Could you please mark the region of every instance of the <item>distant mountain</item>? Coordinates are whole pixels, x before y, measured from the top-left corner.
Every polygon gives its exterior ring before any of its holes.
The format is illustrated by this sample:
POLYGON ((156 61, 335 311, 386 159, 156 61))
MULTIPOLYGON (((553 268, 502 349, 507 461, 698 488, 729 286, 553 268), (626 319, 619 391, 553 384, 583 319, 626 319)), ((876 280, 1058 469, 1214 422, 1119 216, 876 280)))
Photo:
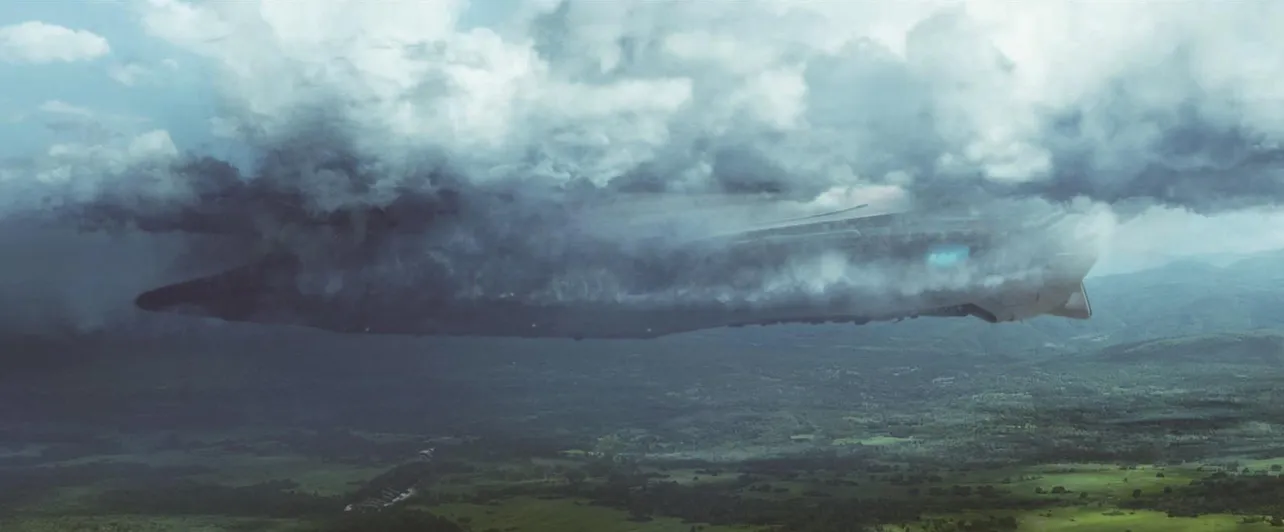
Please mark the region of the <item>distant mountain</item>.
POLYGON ((709 331, 693 334, 687 337, 723 342, 773 346, 838 345, 866 349, 911 348, 964 353, 1016 354, 1034 352, 1078 351, 1116 344, 1182 336, 1276 328, 1284 329, 1284 251, 1252 255, 1222 266, 1200 261, 1179 262, 1147 271, 1090 278, 1086 283, 1095 315, 1090 320, 1080 321, 1045 316, 1024 322, 991 324, 972 319, 930 318, 857 326, 843 325, 770 327, 709 331))
POLYGON ((1278 369, 1284 360, 1284 332, 1269 330, 1204 334, 1125 343, 1108 346, 1089 356, 1087 361, 1122 364, 1171 363, 1209 363, 1250 365, 1278 369))

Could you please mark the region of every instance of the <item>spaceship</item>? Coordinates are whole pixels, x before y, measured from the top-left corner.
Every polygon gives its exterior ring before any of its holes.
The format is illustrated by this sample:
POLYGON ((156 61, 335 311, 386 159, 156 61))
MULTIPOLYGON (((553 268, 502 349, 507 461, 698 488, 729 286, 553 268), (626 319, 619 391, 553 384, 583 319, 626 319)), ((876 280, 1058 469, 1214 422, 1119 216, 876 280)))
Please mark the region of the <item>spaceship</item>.
MULTIPOLYGON (((489 253, 451 254, 447 246, 460 240, 403 230, 370 237, 359 253, 274 251, 251 263, 225 272, 157 288, 139 295, 134 304, 145 311, 191 315, 233 322, 302 326, 342 333, 495 337, 644 339, 706 329, 779 324, 864 323, 922 317, 973 317, 992 323, 1016 321, 1044 315, 1088 320, 1093 312, 1082 282, 1097 259, 1091 215, 1035 201, 1001 200, 926 203, 874 201, 840 205, 789 202, 767 198, 729 199, 680 197, 614 201, 569 213, 544 226, 532 221, 517 238, 492 244, 489 253)), ((390 231, 387 223, 366 231, 390 231)))

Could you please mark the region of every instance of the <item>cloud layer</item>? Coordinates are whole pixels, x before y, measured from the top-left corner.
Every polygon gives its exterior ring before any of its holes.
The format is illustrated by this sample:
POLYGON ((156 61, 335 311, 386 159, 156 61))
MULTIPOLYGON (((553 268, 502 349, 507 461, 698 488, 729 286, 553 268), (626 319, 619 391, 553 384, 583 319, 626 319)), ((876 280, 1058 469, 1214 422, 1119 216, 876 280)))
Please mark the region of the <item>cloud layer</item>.
MULTIPOLYGON (((1270 1, 1160 3, 952 1, 885 4, 754 0, 740 2, 552 1, 326 2, 322 5, 276 0, 221 2, 146 0, 132 5, 143 31, 208 61, 223 105, 216 133, 249 147, 257 162, 242 168, 178 153, 161 130, 117 140, 113 149, 66 144, 32 160, 30 170, 7 181, 24 198, 90 198, 125 211, 171 218, 209 207, 211 196, 234 197, 216 206, 262 238, 311 242, 289 236, 292 226, 316 224, 345 235, 372 227, 374 211, 437 230, 436 238, 481 245, 477 253, 510 248, 535 227, 554 232, 563 226, 547 224, 569 206, 626 192, 722 193, 770 192, 802 201, 874 187, 933 197, 970 189, 1063 202, 1079 198, 1110 205, 1121 214, 1179 212, 1222 213, 1276 207, 1284 195, 1280 148, 1284 134, 1284 40, 1273 37, 1284 24, 1284 4, 1270 1), (448 226, 441 221, 462 210, 471 214, 448 226), (104 173, 91 170, 98 160, 111 162, 104 173)), ((349 236, 348 251, 363 249, 365 235, 349 236)))
MULTIPOLYGON (((200 4, 156 0, 141 11, 146 30, 215 61, 231 119, 251 142, 272 147, 321 106, 340 114, 361 158, 390 167, 376 180, 388 186, 405 179, 426 152, 440 154, 471 181, 513 180, 681 191, 768 188, 813 195, 831 187, 874 183, 929 188, 940 183, 979 183, 1003 192, 1033 193, 1064 200, 1080 194, 1112 203, 1136 198, 1206 211, 1272 202, 1284 194, 1277 162, 1284 125, 1284 98, 1276 81, 1284 71, 1284 42, 1269 37, 1284 19, 1284 7, 1272 2, 1150 4, 957 2, 904 4, 892 9, 856 3, 527 2, 504 14, 492 28, 467 28, 461 23, 489 8, 485 3, 328 3, 325 10, 272 1, 200 4)), ((329 190, 312 194, 322 210, 339 200, 329 190)))
MULTIPOLYGON (((315 155, 269 177, 303 194, 312 210, 331 211, 346 203, 390 203, 393 189, 422 186, 423 167, 446 165, 468 183, 520 182, 547 187, 585 186, 636 191, 771 191, 810 197, 835 187, 893 185, 916 191, 972 186, 1062 200, 1083 196, 1110 203, 1157 203, 1209 212, 1275 203, 1284 193, 1278 162, 1284 130, 1284 92, 1275 81, 1284 71, 1284 42, 1270 37, 1284 18, 1284 7, 1269 1, 1127 5, 1044 2, 1016 7, 1002 1, 918 2, 894 7, 762 0, 736 3, 531 1, 509 5, 461 2, 329 2, 324 9, 277 1, 193 3, 176 0, 150 0, 133 5, 144 31, 209 60, 224 106, 217 133, 246 142, 262 159, 326 143, 342 153, 315 155), (344 157, 360 161, 365 174, 314 168, 344 157)), ((53 60, 107 53, 107 42, 88 33, 31 21, 6 28, 12 42, 63 42, 26 57, 53 60)))

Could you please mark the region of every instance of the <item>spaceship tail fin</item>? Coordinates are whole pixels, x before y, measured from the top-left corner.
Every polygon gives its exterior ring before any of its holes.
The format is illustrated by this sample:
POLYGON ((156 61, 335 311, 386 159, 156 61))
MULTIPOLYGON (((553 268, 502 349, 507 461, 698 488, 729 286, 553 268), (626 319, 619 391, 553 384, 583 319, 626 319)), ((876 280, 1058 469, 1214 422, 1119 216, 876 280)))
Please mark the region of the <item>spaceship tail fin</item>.
POLYGON ((1050 310, 1049 313, 1056 316, 1077 319, 1089 319, 1092 315, 1092 308, 1084 285, 1081 282, 1077 291, 1071 292, 1067 301, 1064 305, 1050 310))

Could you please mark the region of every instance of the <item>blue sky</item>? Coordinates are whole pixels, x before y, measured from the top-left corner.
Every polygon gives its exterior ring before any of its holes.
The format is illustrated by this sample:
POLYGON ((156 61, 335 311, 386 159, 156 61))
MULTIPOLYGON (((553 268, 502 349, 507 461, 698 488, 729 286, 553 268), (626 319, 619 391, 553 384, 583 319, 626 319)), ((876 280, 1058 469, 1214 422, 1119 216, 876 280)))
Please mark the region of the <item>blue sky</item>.
MULTIPOLYGON (((179 148, 226 156, 236 148, 211 134, 210 120, 218 115, 218 102, 207 61, 162 39, 148 34, 139 22, 139 6, 124 0, 17 0, 0 3, 0 27, 34 20, 95 33, 110 42, 110 54, 85 61, 31 64, 0 61, 0 79, 11 80, 0 93, 0 158, 26 155, 64 139, 32 119, 18 120, 50 100, 62 102, 126 122, 129 117, 147 120, 133 127, 166 130, 179 148), (124 69, 136 69, 143 78, 129 86, 112 77, 124 69)), ((461 28, 489 25, 514 4, 516 0, 493 0, 471 4, 459 24, 461 28)))
POLYGON ((189 54, 141 31, 133 11, 117 2, 60 0, 0 2, 0 26, 30 21, 41 21, 98 34, 110 42, 111 52, 103 57, 83 61, 40 64, 0 63, 0 79, 18 81, 7 84, 0 98, 0 115, 10 119, 0 122, 0 156, 8 157, 30 153, 60 140, 59 135, 30 117, 20 118, 49 101, 58 101, 121 119, 138 118, 148 121, 144 127, 166 129, 178 145, 194 149, 212 142, 207 120, 215 114, 215 99, 200 63, 189 54), (114 79, 111 72, 126 68, 143 68, 158 72, 154 79, 141 80, 131 87, 114 79), (177 68, 166 68, 165 64, 177 64, 177 68))

